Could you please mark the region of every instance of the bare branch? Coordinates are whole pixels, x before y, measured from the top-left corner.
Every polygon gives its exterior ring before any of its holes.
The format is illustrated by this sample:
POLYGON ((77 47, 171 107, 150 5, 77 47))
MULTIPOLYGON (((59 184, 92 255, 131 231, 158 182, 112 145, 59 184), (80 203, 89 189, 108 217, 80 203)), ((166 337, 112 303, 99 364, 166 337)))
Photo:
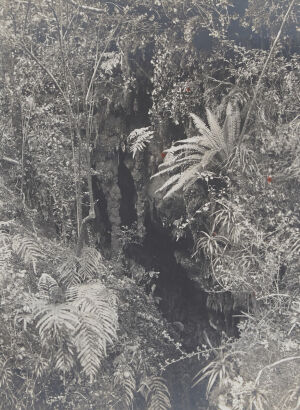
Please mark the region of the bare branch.
POLYGON ((1 160, 9 163, 15 165, 20 165, 20 162, 11 158, 4 156, 0 158, 1 160))
POLYGON ((81 10, 82 10, 98 14, 102 14, 107 11, 104 10, 106 9, 101 9, 89 6, 77 4, 75 1, 71 0, 67 0, 68 3, 81 10))

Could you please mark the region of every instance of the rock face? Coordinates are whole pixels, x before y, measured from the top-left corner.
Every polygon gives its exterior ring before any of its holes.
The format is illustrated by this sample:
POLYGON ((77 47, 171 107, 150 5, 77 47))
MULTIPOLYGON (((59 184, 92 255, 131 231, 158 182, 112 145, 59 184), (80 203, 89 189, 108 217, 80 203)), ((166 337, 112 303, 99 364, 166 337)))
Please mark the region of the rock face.
MULTIPOLYGON (((96 203, 96 215, 95 226, 99 247, 106 256, 120 255, 123 242, 119 239, 122 226, 134 228, 139 239, 139 245, 130 242, 126 249, 126 258, 141 265, 147 270, 159 271, 160 275, 156 282, 155 296, 160 298, 159 308, 170 322, 180 324, 178 328, 186 348, 193 348, 201 343, 206 343, 205 334, 216 343, 223 330, 230 336, 235 332, 231 318, 233 309, 231 297, 227 294, 226 309, 207 308, 208 295, 201 287, 201 280, 206 274, 205 262, 195 262, 191 256, 194 243, 193 231, 188 238, 178 238, 173 222, 179 221, 183 215, 190 216, 199 208, 199 201, 203 201, 205 193, 201 187, 196 187, 184 196, 179 194, 173 199, 162 201, 162 196, 154 193, 162 183, 164 178, 151 180, 151 176, 157 171, 159 165, 164 159, 163 151, 171 145, 170 135, 180 138, 182 130, 175 126, 167 119, 161 123, 155 131, 155 135, 144 151, 138 152, 134 159, 128 148, 126 138, 133 129, 149 125, 149 118, 144 101, 139 101, 139 93, 128 100, 118 113, 114 108, 99 121, 99 136, 93 154, 93 164, 95 171, 93 185, 96 203), (140 112, 136 107, 142 107, 140 112)), ((201 227, 195 225, 195 232, 201 227)))

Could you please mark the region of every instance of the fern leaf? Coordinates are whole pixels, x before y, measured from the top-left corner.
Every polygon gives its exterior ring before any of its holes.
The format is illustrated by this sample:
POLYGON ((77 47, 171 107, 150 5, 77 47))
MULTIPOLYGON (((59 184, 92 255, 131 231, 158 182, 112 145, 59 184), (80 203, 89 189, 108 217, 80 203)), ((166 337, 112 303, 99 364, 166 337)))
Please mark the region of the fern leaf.
POLYGON ((127 365, 126 367, 122 366, 122 368, 117 370, 114 374, 114 386, 118 386, 122 389, 124 396, 124 403, 128 409, 129 408, 130 408, 134 399, 134 394, 136 390, 136 382, 133 374, 130 368, 127 365))
POLYGON ((224 135, 225 140, 228 148, 228 152, 232 151, 237 140, 239 136, 240 130, 240 112, 238 107, 237 104, 232 105, 229 101, 227 106, 226 113, 226 117, 223 129, 224 135))
POLYGON ((166 189, 171 185, 173 184, 180 179, 181 175, 182 174, 176 174, 172 176, 159 188, 159 189, 154 192, 157 193, 162 191, 166 189))
POLYGON ((164 378, 155 376, 146 379, 142 381, 141 386, 139 390, 144 397, 146 401, 148 410, 165 410, 171 408, 170 397, 169 391, 164 378))
POLYGON ((201 135, 205 135, 209 137, 211 133, 209 129, 204 122, 196 114, 190 113, 190 115, 193 120, 194 124, 200 133, 201 135))
POLYGON ((102 327, 99 323, 97 317, 90 313, 85 312, 81 312, 79 316, 79 320, 75 330, 75 334, 74 335, 76 348, 78 352, 78 358, 85 374, 89 377, 91 382, 93 381, 101 365, 101 359, 106 355, 106 342, 103 336, 102 327))
POLYGON ((54 341, 59 339, 61 334, 64 329, 72 333, 75 329, 75 327, 78 321, 77 315, 72 311, 71 307, 65 304, 48 304, 46 305, 41 305, 34 314, 34 318, 38 320, 36 326, 38 330, 43 344, 50 344, 54 341))
POLYGON ((149 130, 149 127, 143 127, 145 128, 136 129, 129 134, 128 138, 127 138, 130 145, 129 150, 129 151, 133 153, 133 159, 138 151, 143 151, 154 135, 153 131, 149 130))
POLYGON ((206 109, 207 118, 208 122, 211 132, 215 137, 218 144, 220 146, 224 145, 223 131, 218 122, 217 119, 212 113, 209 109, 206 109))
POLYGON ((117 337, 116 331, 117 329, 118 319, 116 307, 116 302, 114 296, 99 282, 71 287, 66 293, 67 300, 73 303, 73 304, 80 312, 84 312, 94 314, 98 322, 102 329, 102 336, 105 342, 112 343, 117 337))
POLYGON ((195 164, 197 165, 193 165, 185 170, 185 172, 180 175, 179 176, 178 182, 170 189, 168 191, 164 197, 164 199, 166 199, 170 197, 176 192, 181 189, 185 187, 185 186, 189 181, 189 186, 193 183, 198 179, 200 178, 199 172, 203 169, 201 164, 195 164))
POLYGON ((58 271, 60 278, 60 283, 61 283, 67 287, 73 286, 77 284, 81 283, 81 278, 79 272, 80 267, 79 260, 75 255, 72 255, 59 267, 58 271))
POLYGON ((75 347, 71 339, 71 336, 69 332, 62 332, 59 342, 58 347, 54 354, 54 364, 56 369, 64 373, 70 371, 75 363, 75 347))
POLYGON ((13 237, 12 246, 13 251, 23 260, 25 264, 33 267, 34 273, 36 273, 36 265, 37 261, 44 258, 44 254, 41 248, 37 242, 34 238, 28 236, 24 237, 18 234, 13 237))
POLYGON ((101 255, 97 250, 93 248, 85 247, 82 252, 82 256, 79 260, 80 267, 78 271, 78 274, 82 281, 86 281, 97 278, 100 273, 106 273, 106 268, 103 262, 103 259, 101 255))
POLYGON ((38 284, 38 288, 40 296, 47 299, 51 300, 51 295, 59 289, 58 285, 56 280, 49 275, 45 273, 43 273, 40 278, 38 284))

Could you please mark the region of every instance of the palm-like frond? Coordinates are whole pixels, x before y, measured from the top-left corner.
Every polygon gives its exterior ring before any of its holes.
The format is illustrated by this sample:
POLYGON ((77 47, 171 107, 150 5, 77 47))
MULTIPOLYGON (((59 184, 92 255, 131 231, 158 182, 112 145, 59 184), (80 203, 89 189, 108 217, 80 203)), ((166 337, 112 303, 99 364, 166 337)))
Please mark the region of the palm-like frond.
POLYGON ((143 380, 139 390, 144 397, 146 401, 148 410, 165 410, 171 408, 170 397, 169 391, 164 378, 155 376, 153 376, 143 380))
POLYGON ((193 120, 195 126, 199 132, 200 135, 177 141, 172 147, 165 151, 168 154, 173 154, 170 159, 159 166, 159 171, 152 178, 167 174, 171 174, 168 179, 156 192, 166 191, 164 199, 168 198, 181 189, 185 190, 197 181, 201 176, 201 172, 208 169, 219 169, 227 163, 233 152, 238 136, 240 124, 238 106, 233 107, 228 103, 227 116, 222 130, 216 118, 209 109, 206 110, 209 127, 195 114, 190 114, 193 120))
POLYGON ((143 151, 147 145, 153 137, 154 133, 153 131, 149 130, 149 127, 146 127, 142 128, 136 129, 130 133, 127 139, 128 139, 129 145, 129 151, 133 153, 133 159, 138 151, 143 151))
POLYGON ((25 236, 19 235, 21 234, 17 234, 13 237, 12 246, 13 251, 24 261, 25 265, 26 264, 33 267, 34 272, 36 273, 36 265, 37 261, 44 258, 44 253, 40 246, 37 242, 33 237, 25 236))

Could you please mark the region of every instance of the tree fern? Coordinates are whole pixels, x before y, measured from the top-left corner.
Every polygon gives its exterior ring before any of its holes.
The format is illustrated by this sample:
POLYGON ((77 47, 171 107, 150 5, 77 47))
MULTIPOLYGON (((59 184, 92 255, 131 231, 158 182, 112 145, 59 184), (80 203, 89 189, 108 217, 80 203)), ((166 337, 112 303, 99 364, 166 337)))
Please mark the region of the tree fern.
POLYGON ((219 170, 228 163, 234 151, 238 136, 240 124, 240 119, 237 105, 233 107, 229 102, 227 109, 227 116, 223 128, 220 127, 216 118, 208 109, 206 110, 209 127, 195 114, 190 114, 197 129, 200 135, 177 141, 172 147, 165 151, 167 154, 173 154, 170 159, 159 166, 160 170, 152 178, 160 176, 164 174, 171 174, 166 182, 156 192, 165 191, 164 199, 168 198, 181 189, 185 190, 193 184, 200 178, 204 177, 203 171, 219 170))
POLYGON ((171 408, 170 397, 169 391, 164 378, 155 376, 153 376, 143 380, 141 383, 141 386, 139 390, 144 397, 146 401, 148 410, 163 410, 171 408))
POLYGON ((44 253, 40 246, 37 242, 33 237, 25 236, 19 235, 21 234, 16 234, 13 238, 12 244, 12 248, 15 253, 23 260, 25 264, 32 267, 36 274, 36 267, 37 261, 44 258, 44 253))
POLYGON ((149 127, 146 127, 142 128, 136 129, 130 133, 127 139, 128 139, 129 145, 129 151, 133 153, 133 159, 138 151, 143 151, 147 145, 153 137, 154 134, 153 131, 149 130, 149 127))

